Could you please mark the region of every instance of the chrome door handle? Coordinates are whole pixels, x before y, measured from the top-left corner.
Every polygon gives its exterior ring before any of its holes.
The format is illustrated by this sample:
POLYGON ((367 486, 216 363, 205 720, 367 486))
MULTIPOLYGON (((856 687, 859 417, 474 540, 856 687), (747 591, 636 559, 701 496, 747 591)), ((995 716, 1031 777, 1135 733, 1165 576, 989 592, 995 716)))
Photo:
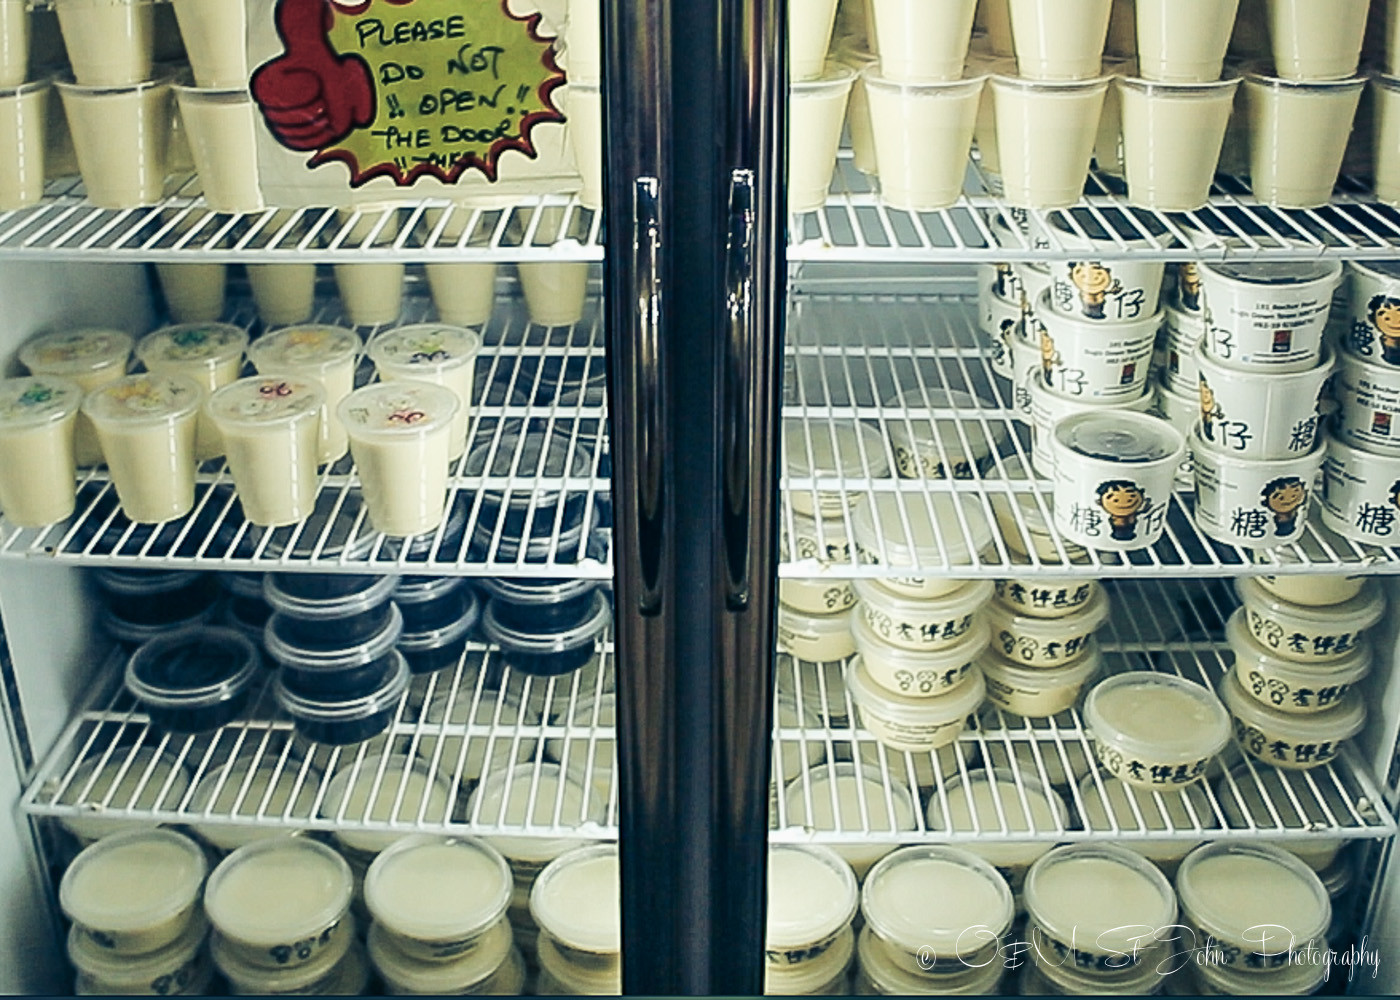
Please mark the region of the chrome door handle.
POLYGON ((752 537, 750 490, 755 447, 753 400, 750 384, 753 378, 753 340, 757 329, 754 262, 755 218, 753 170, 736 168, 731 174, 728 213, 725 282, 726 309, 721 404, 722 427, 721 462, 723 565, 726 606, 732 610, 747 609, 751 592, 750 574, 752 537))
POLYGON ((637 381, 630 394, 636 408, 634 427, 636 431, 636 507, 639 535, 640 592, 637 599, 641 613, 654 616, 661 610, 666 541, 664 526, 666 457, 668 452, 661 331, 662 285, 662 250, 660 234, 660 183, 656 177, 640 177, 634 183, 634 261, 632 298, 635 326, 633 331, 637 362, 632 372, 637 381))

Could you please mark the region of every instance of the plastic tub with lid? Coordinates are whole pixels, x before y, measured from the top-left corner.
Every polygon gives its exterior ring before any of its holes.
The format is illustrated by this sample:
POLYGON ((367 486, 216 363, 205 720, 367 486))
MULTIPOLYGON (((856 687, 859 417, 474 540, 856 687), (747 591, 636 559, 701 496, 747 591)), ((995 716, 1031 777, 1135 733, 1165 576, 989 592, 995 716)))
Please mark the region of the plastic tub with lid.
POLYGON ((417 675, 429 674, 455 666, 461 659, 466 649, 471 633, 479 618, 479 604, 470 590, 463 589, 453 595, 459 609, 457 617, 446 626, 422 632, 405 632, 399 637, 398 648, 408 662, 411 672, 417 675))
POLYGON ((82 814, 61 817, 59 822, 84 845, 121 832, 153 828, 155 824, 139 819, 117 818, 129 809, 141 814, 158 807, 173 809, 182 801, 190 783, 188 773, 173 755, 148 748, 117 747, 107 756, 99 754, 79 762, 55 803, 61 805, 82 804, 82 814))
POLYGON ((764 968, 764 995, 794 996, 799 995, 845 995, 849 989, 846 974, 851 964, 855 950, 855 934, 849 925, 842 928, 832 940, 820 953, 800 962, 779 966, 769 963, 764 968))
POLYGON ((184 571, 162 571, 99 569, 92 574, 101 591, 104 604, 122 621, 138 626, 171 626, 185 622, 206 612, 218 599, 219 589, 216 577, 212 574, 184 571))
POLYGON ((986 996, 1000 994, 1005 961, 994 956, 989 960, 979 960, 979 964, 962 967, 935 977, 923 972, 913 973, 893 958, 892 951, 867 927, 860 932, 857 948, 859 971, 856 978, 856 993, 864 995, 955 995, 986 996))
POLYGON ((829 574, 833 568, 849 565, 852 561, 852 553, 845 516, 819 519, 794 511, 790 526, 783 524, 779 545, 780 562, 799 564, 799 577, 786 577, 779 580, 779 600, 790 607, 809 614, 826 614, 844 610, 855 603, 855 595, 848 581, 829 574))
POLYGON ((249 843, 296 833, 274 823, 291 820, 314 818, 313 806, 322 776, 316 768, 299 764, 291 759, 280 769, 273 754, 272 761, 254 767, 252 758, 239 757, 207 772, 196 785, 188 807, 191 814, 244 819, 244 823, 191 823, 192 829, 215 848, 230 852, 249 843))
POLYGON ((816 715, 823 723, 835 728, 848 728, 850 724, 844 663, 837 661, 819 663, 798 660, 780 649, 776 659, 778 678, 776 688, 779 697, 801 702, 803 709, 816 715))
POLYGON ((117 955, 105 949, 86 935, 75 925, 70 928, 67 938, 67 956, 79 974, 79 995, 173 995, 201 992, 199 984, 208 979, 210 972, 204 946, 208 931, 208 923, 201 913, 196 913, 182 935, 162 948, 142 955, 117 955))
POLYGON ((1156 995, 1165 988, 1166 978, 1161 971, 1186 960, 1173 957, 1173 952, 1181 946, 1165 941, 1149 947, 1139 955, 1138 961, 1121 970, 1102 971, 1076 965, 1074 958, 1064 953, 1032 920, 1027 925, 1028 946, 1026 954, 1029 958, 1023 976, 1023 995, 1156 995))
POLYGON ((1365 700, 1359 689, 1350 690, 1326 709, 1308 714, 1287 713, 1266 706, 1244 688, 1234 672, 1223 675, 1218 684, 1220 695, 1229 713, 1237 742, 1249 754, 1264 763, 1279 768, 1304 770, 1328 764, 1336 757, 1345 742, 1358 734, 1364 726, 1367 714, 1365 700))
POLYGON ((505 628, 532 631, 564 632, 579 627, 595 612, 595 594, 599 589, 598 581, 583 579, 550 580, 487 578, 480 582, 493 601, 496 620, 505 628))
POLYGON ((1040 619, 1060 619, 1096 605, 1102 593, 1102 587, 1097 581, 1081 579, 1045 579, 1033 577, 1000 579, 995 582, 996 601, 1009 611, 1025 617, 1040 619))
POLYGON ((465 667, 460 685, 455 689, 445 686, 434 695, 422 712, 423 734, 418 743, 416 752, 423 761, 433 761, 435 753, 439 771, 447 777, 460 771, 460 783, 465 784, 478 780, 487 769, 494 770, 534 756, 539 740, 533 732, 514 733, 512 729, 538 727, 543 721, 541 707, 531 704, 522 706, 516 689, 500 691, 485 687, 477 695, 478 669, 470 665, 465 667), (446 727, 465 727, 469 724, 491 728, 491 733, 466 737, 460 733, 439 737, 430 733, 440 732, 446 727))
POLYGON ((1101 664, 1096 641, 1090 635, 1084 647, 1086 654, 1065 665, 1048 668, 1027 665, 1004 657, 994 646, 976 660, 985 682, 988 703, 1014 715, 1031 718, 1045 718, 1068 710, 1078 701, 1081 691, 1099 671, 1101 664))
MULTIPOLYGON (((880 768, 872 765, 841 762, 818 765, 791 781, 784 792, 787 825, 822 831, 863 831, 875 836, 899 835, 916 829, 917 796, 892 772, 887 783, 880 768)), ((850 864, 858 879, 863 879, 874 863, 894 849, 894 843, 839 843, 830 848, 850 864)))
POLYGON ((566 957, 566 951, 543 930, 537 935, 536 950, 539 968, 534 990, 541 995, 616 995, 622 993, 621 968, 620 960, 602 967, 579 964, 566 957))
POLYGON ((369 960, 391 994, 399 995, 449 995, 476 992, 473 988, 486 981, 507 961, 514 943, 510 925, 502 916, 480 932, 469 949, 445 959, 427 960, 404 951, 405 939, 393 935, 384 924, 376 922, 370 926, 367 938, 369 960))
POLYGON ((1262 575, 1255 578, 1260 587, 1280 599, 1298 605, 1313 607, 1343 604, 1357 597, 1366 583, 1367 577, 1308 573, 1283 575, 1262 575))
POLYGON ((817 663, 833 662, 846 659, 857 650, 852 631, 856 613, 849 609, 827 614, 811 614, 780 604, 777 615, 777 640, 781 648, 800 660, 817 663))
POLYGON ((489 602, 482 616, 482 630, 488 639, 500 646, 506 664, 513 669, 535 676, 556 676, 577 670, 593 657, 599 639, 611 623, 611 608, 604 594, 595 590, 590 614, 574 628, 558 631, 532 627, 527 629, 512 628, 500 620, 496 601, 489 602))
POLYGON ((393 651, 402 634, 402 619, 395 605, 386 603, 383 622, 375 632, 360 639, 331 638, 313 641, 288 635, 294 620, 282 612, 275 612, 269 620, 264 632, 265 646, 270 656, 284 667, 283 676, 289 689, 307 698, 322 697, 350 698, 363 696, 378 688, 394 670, 393 651))
POLYGON ((973 627, 976 614, 992 597, 994 586, 990 580, 968 582, 953 592, 931 599, 913 599, 891 592, 878 580, 858 579, 853 584, 859 600, 856 613, 863 617, 874 633, 889 644, 914 651, 940 649, 954 644, 973 627))
POLYGON ((1250 577, 1236 580, 1236 592, 1245 606, 1248 630, 1261 645, 1283 658, 1306 663, 1331 661, 1342 658, 1357 646, 1367 631, 1379 621, 1384 613, 1386 601, 1377 581, 1367 581, 1357 596, 1340 605, 1312 606, 1294 604, 1275 596, 1250 577))
POLYGON ((900 695, 878 686, 872 680, 861 659, 857 657, 848 665, 847 687, 858 712, 861 724, 883 745, 891 749, 912 752, 930 752, 954 742, 966 727, 968 719, 980 706, 985 696, 985 682, 979 669, 972 669, 958 686, 942 694, 931 697, 900 695))
POLYGON ((1111 603, 1102 588, 1096 588, 1087 602, 1071 613, 1055 618, 1026 614, 996 598, 985 606, 983 613, 991 629, 993 647, 1008 659, 1033 667, 1053 668, 1069 665, 1086 654, 1093 635, 1108 619, 1111 603))
POLYGON ((988 862, 958 847, 939 845, 922 845, 903 848, 885 856, 867 875, 861 893, 861 908, 868 930, 877 936, 889 962, 906 973, 921 975, 958 973, 981 965, 994 956, 997 944, 1010 930, 1015 911, 1013 896, 1004 878, 988 862))
POLYGON ((252 598, 230 595, 224 602, 221 614, 217 620, 222 624, 237 631, 252 642, 259 650, 259 658, 261 662, 261 649, 267 622, 272 613, 271 608, 259 598, 252 598))
POLYGON ((927 497, 915 494, 893 494, 877 493, 852 513, 851 522, 858 558, 864 563, 889 567, 892 576, 880 578, 884 589, 908 598, 937 598, 961 589, 967 581, 958 579, 959 568, 979 565, 981 553, 992 544, 993 528, 984 508, 974 497, 938 494, 927 497))
POLYGON ((185 734, 212 731, 236 718, 248 703, 261 664, 257 647, 242 634, 232 629, 203 626, 166 633, 140 646, 127 663, 124 679, 126 688, 143 703, 156 730, 185 734))
POLYGON ((914 651, 892 645, 879 636, 863 616, 855 615, 853 619, 852 632, 854 642, 871 680, 881 688, 896 694, 912 697, 930 697, 949 693, 963 683, 974 668, 974 662, 986 650, 989 638, 986 628, 979 622, 953 645, 939 649, 914 651))
POLYGON ((453 622, 459 613, 457 599, 458 591, 470 589, 467 580, 457 577, 405 576, 399 578, 391 596, 403 616, 405 632, 410 633, 429 631, 447 626, 453 622))
POLYGON ((308 963, 326 951, 343 951, 350 930, 347 919, 353 887, 351 872, 345 860, 331 848, 307 837, 285 837, 259 841, 240 848, 224 859, 210 876, 204 895, 205 911, 229 954, 236 961, 262 969, 292 968, 308 963))
POLYGON ((1202 779, 1211 760, 1230 742, 1230 718, 1217 696, 1205 687, 1174 675, 1143 671, 1116 674, 1096 684, 1084 701, 1084 721, 1094 736, 1099 761, 1109 774, 1131 785, 1150 790, 1180 787, 1202 779))
POLYGON ((288 642, 320 646, 335 643, 346 645, 366 640, 382 630, 388 618, 391 598, 398 584, 398 578, 389 576, 374 577, 370 576, 323 577, 306 574, 267 574, 264 579, 264 596, 269 605, 283 616, 283 633, 288 642), (343 589, 332 595, 310 597, 329 585, 316 582, 323 579, 359 581, 354 589, 343 589))
POLYGON ((483 556, 493 551, 495 561, 514 561, 519 557, 523 543, 529 556, 537 543, 549 546, 557 533, 564 548, 564 533, 581 529, 587 506, 588 490, 577 486, 561 492, 553 483, 563 479, 587 479, 592 476, 594 454, 586 445, 560 433, 525 432, 522 424, 510 423, 468 451, 462 470, 464 476, 511 480, 508 491, 494 485, 482 489, 470 551, 483 556))
MULTIPOLYGON (((503 919, 511 898, 512 879, 510 868, 499 852, 479 839, 423 835, 405 837, 379 854, 369 868, 364 883, 364 900, 387 944, 414 964, 454 961, 483 949, 488 931, 504 924, 503 919)), ((495 969, 503 954, 480 977, 460 980, 464 983, 476 982, 495 969)), ((510 938, 505 934, 505 945, 508 950, 510 938)))
MULTIPOLYGON (((1345 815, 1349 807, 1339 793, 1300 771, 1286 770, 1245 763, 1234 768, 1217 782, 1216 788, 1223 816, 1230 828, 1276 830, 1282 833, 1319 829, 1333 824, 1330 816, 1345 815), (1314 786, 1321 792, 1321 802, 1314 786)), ((1323 871, 1333 864, 1348 841, 1339 838, 1290 836, 1277 841, 1263 841, 1291 852, 1315 871, 1323 871)))
POLYGON ((1208 795, 1201 784, 1192 784, 1176 790, 1171 789, 1149 792, 1111 777, 1088 774, 1079 784, 1082 820, 1085 827, 1113 837, 1118 845, 1153 862, 1168 876, 1172 875, 1180 861, 1203 841, 1143 838, 1124 833, 1178 831, 1198 826, 1209 831, 1219 826, 1208 795))
MULTIPOLYGON (((876 428, 862 422, 812 422, 791 419, 783 421, 783 459, 786 478, 807 480, 855 480, 886 478, 890 475, 889 451, 884 438, 876 428)), ((861 492, 813 488, 809 487, 793 487, 788 491, 791 504, 796 512, 810 516, 842 517, 846 507, 854 507, 865 494, 861 492)))
POLYGON ((1202 962, 1189 963, 1190 989, 1185 995, 1208 995, 1303 996, 1317 993, 1327 978, 1330 966, 1321 947, 1300 954, 1297 964, 1290 964, 1265 972, 1251 970, 1239 971, 1227 966, 1202 962))
POLYGON ((1339 703, 1356 683, 1365 678, 1371 669, 1372 659, 1370 644, 1364 640, 1343 657, 1335 660, 1306 664, 1279 656, 1262 646, 1251 634, 1246 623, 1247 611, 1239 607, 1227 622, 1226 636, 1234 656, 1234 676, 1244 690, 1265 706, 1284 713, 1304 715, 1325 711, 1339 703))
POLYGON ((925 390, 910 390, 885 401, 885 405, 903 413, 933 410, 956 411, 961 415, 985 414, 986 422, 945 417, 907 417, 889 420, 887 429, 893 451, 895 471, 903 478, 972 479, 975 468, 982 468, 1009 439, 1009 424, 1004 422, 1000 406, 968 391, 932 386, 925 390))
POLYGON ((569 851, 550 862, 535 880, 530 897, 530 912, 538 926, 563 957, 570 962, 596 968, 609 968, 617 963, 621 945, 619 864, 616 844, 596 844, 569 851))
MULTIPOLYGON (((472 793, 467 803, 466 817, 469 822, 495 826, 559 827, 565 832, 586 824, 602 824, 608 803, 596 789, 586 785, 577 774, 554 763, 541 761, 492 771, 472 793)), ((508 858, 516 883, 531 883, 536 875, 557 858, 580 846, 584 842, 567 836, 522 836, 495 835, 482 838, 508 858)))
POLYGON ((355 918, 348 913, 302 961, 273 966, 252 962, 234 941, 216 931, 210 938, 210 951, 215 964, 226 979, 234 995, 330 995, 342 979, 336 972, 357 947, 355 918))
MULTIPOLYGON (((1316 874, 1294 855, 1272 845, 1248 842, 1220 841, 1197 849, 1182 862, 1176 877, 1176 886, 1184 919, 1207 939, 1214 939, 1216 964, 1242 971, 1276 968, 1289 963, 1289 952, 1321 940, 1331 922, 1331 905, 1326 889, 1316 874)), ((1211 942, 1200 938, 1191 946, 1204 948, 1211 942)))
POLYGON ((557 697, 563 709, 553 719, 554 723, 572 730, 566 737, 553 737, 545 740, 544 749, 547 759, 562 763, 570 755, 579 763, 583 763, 587 756, 589 744, 594 747, 594 763, 590 780, 601 786, 600 768, 606 755, 610 763, 614 751, 614 742, 607 731, 614 730, 616 723, 616 692, 598 692, 582 689, 572 701, 572 710, 566 707, 571 700, 566 692, 557 697))
POLYGON ((311 741, 338 746, 346 746, 372 739, 390 728, 401 698, 408 687, 410 672, 406 661, 400 653, 394 651, 389 654, 391 661, 390 671, 381 683, 367 693, 344 696, 329 694, 303 694, 289 684, 289 678, 285 669, 275 680, 274 693, 279 705, 292 717, 298 734, 311 741))
POLYGON ((449 781, 422 759, 398 753, 388 754, 365 755, 362 761, 352 761, 333 774, 326 787, 319 814, 343 824, 333 835, 339 845, 364 857, 378 854, 403 837, 410 830, 384 831, 353 830, 347 827, 366 822, 377 824, 393 823, 409 826, 419 823, 441 823, 450 817, 454 793, 449 781))
MULTIPOLYGON (((818 960, 835 944, 838 935, 848 930, 859 900, 857 883, 850 865, 829 848, 815 845, 774 844, 769 847, 767 875, 767 919, 765 937, 766 970, 780 970, 818 960)), ((822 978, 823 982, 835 974, 834 970, 822 978)))
POLYGON ((193 920, 208 866, 200 846, 187 837, 169 830, 133 830, 107 837, 82 850, 65 871, 59 887, 59 904, 81 936, 112 955, 142 955, 162 949, 183 936, 193 920))

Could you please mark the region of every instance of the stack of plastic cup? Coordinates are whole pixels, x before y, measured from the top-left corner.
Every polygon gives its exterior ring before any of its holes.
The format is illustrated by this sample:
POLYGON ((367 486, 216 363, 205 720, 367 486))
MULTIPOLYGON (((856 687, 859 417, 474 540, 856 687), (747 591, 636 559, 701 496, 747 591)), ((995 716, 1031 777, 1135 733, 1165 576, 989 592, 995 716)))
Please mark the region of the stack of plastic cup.
POLYGON ((337 413, 339 403, 353 391, 356 371, 363 345, 355 331, 341 327, 318 325, 299 325, 286 327, 272 334, 265 334, 249 346, 248 355, 260 375, 290 375, 318 382, 325 391, 325 400, 321 411, 319 450, 318 457, 321 464, 336 462, 349 448, 348 435, 337 413))
POLYGON ((555 859, 538 875, 530 894, 530 911, 540 929, 536 948, 541 972, 536 990, 547 995, 620 993, 621 983, 620 891, 617 848, 609 843, 576 849, 555 859))
POLYGON ((8 211, 34 204, 42 197, 46 173, 46 123, 51 112, 50 102, 57 102, 49 78, 29 81, 30 46, 29 41, 31 14, 27 0, 0 0, 0 147, 7 152, 0 160, 0 210, 8 211))
POLYGON ((394 599, 405 622, 398 646, 414 674, 426 674, 455 667, 466 649, 469 637, 479 618, 480 606, 475 595, 463 579, 448 577, 405 577, 400 580, 394 592, 394 599))
MULTIPOLYGON (((247 332, 236 325, 217 323, 191 323, 159 329, 141 339, 136 348, 136 355, 149 372, 186 375, 199 383, 207 396, 236 380, 240 374, 248 341, 247 332)), ((196 431, 196 459, 201 462, 224 455, 223 443, 215 422, 207 415, 201 412, 196 431)))
MULTIPOLYGON (((83 393, 90 393, 123 377, 130 362, 133 340, 126 332, 107 329, 82 329, 41 335, 26 342, 19 350, 19 361, 33 374, 67 379, 77 384, 83 393)), ((102 451, 90 418, 80 412, 76 421, 74 446, 75 460, 78 467, 96 465, 103 461, 102 451)))

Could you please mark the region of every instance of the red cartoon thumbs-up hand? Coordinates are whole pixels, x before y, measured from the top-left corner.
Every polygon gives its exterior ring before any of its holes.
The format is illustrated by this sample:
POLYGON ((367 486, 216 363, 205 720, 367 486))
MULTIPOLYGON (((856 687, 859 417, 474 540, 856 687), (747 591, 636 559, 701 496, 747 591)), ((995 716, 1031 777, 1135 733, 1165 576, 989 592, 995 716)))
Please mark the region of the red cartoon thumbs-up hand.
POLYGON ((250 81, 250 89, 272 133, 284 146, 297 151, 313 151, 344 139, 354 129, 370 125, 375 117, 375 97, 372 77, 368 65, 359 56, 338 54, 330 45, 328 37, 337 0, 279 0, 274 20, 286 52, 256 69, 250 81))

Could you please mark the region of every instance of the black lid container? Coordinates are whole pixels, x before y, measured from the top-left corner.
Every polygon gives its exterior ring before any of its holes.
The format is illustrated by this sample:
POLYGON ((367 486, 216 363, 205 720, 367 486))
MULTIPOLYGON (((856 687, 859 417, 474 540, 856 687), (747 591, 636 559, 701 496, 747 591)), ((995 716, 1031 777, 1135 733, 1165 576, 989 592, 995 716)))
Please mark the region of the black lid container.
POLYGON ((309 693, 299 688, 293 675, 285 671, 277 676, 274 692, 279 704, 292 717, 297 733, 307 739, 330 745, 345 746, 362 742, 385 732, 392 723, 400 700, 409 683, 410 671, 402 655, 392 650, 385 658, 388 668, 380 682, 369 691, 358 694, 333 695, 309 693))
POLYGON ((256 646, 237 630, 210 625, 167 632, 142 645, 128 660, 124 684, 149 712, 153 728, 166 732, 188 734, 214 730, 233 720, 246 707, 261 660, 256 646))
POLYGON ((133 626, 171 626, 196 620, 215 604, 221 593, 214 575, 201 572, 100 569, 95 572, 95 579, 103 594, 104 603, 118 619, 133 626))
POLYGON ((294 644, 306 644, 315 648, 332 642, 343 646, 365 641, 381 632, 391 616, 390 598, 399 581, 393 576, 338 576, 311 574, 268 574, 264 580, 264 596, 270 606, 284 618, 283 635, 294 644), (321 581, 335 581, 326 588, 340 591, 332 595, 317 593, 322 587, 321 581))
POLYGON ((593 612, 593 596, 599 586, 597 581, 585 579, 485 579, 481 584, 491 597, 496 621, 506 628, 523 631, 567 632, 582 625, 593 612))
POLYGON ((402 633, 402 620, 397 608, 390 602, 386 619, 378 632, 366 638, 353 641, 322 640, 314 642, 304 640, 295 633, 296 620, 276 611, 269 620, 263 636, 269 656, 281 664, 287 685, 297 694, 307 696, 331 696, 338 699, 366 696, 380 686, 393 669, 394 649, 402 633))
POLYGON ((456 666, 466 649, 472 630, 478 621, 480 610, 478 600, 470 590, 463 588, 452 593, 451 598, 457 602, 458 614, 452 622, 441 628, 415 633, 405 632, 400 638, 398 647, 407 659, 410 669, 415 675, 430 673, 456 666))
POLYGON ((595 590, 591 609, 586 619, 574 628, 558 632, 509 628, 498 619, 496 601, 489 601, 482 617, 482 629, 487 638, 499 646, 504 660, 511 669, 536 676, 557 676, 578 669, 590 660, 595 653, 597 642, 606 630, 611 620, 610 607, 605 595, 595 590))

